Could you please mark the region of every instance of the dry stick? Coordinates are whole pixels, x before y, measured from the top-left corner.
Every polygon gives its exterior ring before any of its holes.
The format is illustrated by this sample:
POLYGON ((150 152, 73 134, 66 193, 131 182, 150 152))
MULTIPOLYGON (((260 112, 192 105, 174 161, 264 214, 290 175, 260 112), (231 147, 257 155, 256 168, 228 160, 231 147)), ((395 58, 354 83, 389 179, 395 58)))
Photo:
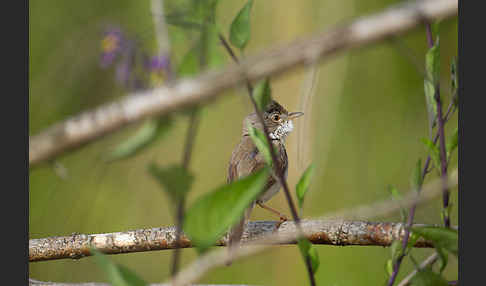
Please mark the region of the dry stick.
MULTIPOLYGON (((120 232, 96 234, 75 234, 67 236, 62 236, 34 239, 29 240, 29 261, 33 262, 62 259, 80 259, 91 255, 89 251, 91 246, 106 254, 117 254, 176 249, 178 245, 175 236, 176 230, 174 226, 160 228, 142 229, 120 232)), ((389 222, 372 222, 348 220, 303 220, 302 224, 307 238, 314 244, 334 245, 377 246, 390 246, 393 240, 404 236, 404 224, 389 222)), ((278 221, 254 221, 247 224, 242 239, 243 243, 257 243, 262 240, 266 243, 274 243, 267 237, 276 233, 281 237, 291 237, 296 231, 295 223, 291 221, 285 222, 275 231, 278 221)), ((189 248, 194 246, 188 237, 183 232, 180 241, 180 248, 189 248)), ((418 240, 414 247, 432 247, 432 243, 425 240, 418 240)), ((216 242, 214 246, 227 246, 228 239, 226 235, 216 242)), ((291 239, 284 244, 294 244, 295 240, 291 239)))
MULTIPOLYGON (((387 215, 404 207, 409 207, 414 204, 423 203, 431 200, 441 194, 441 181, 436 180, 422 187, 422 196, 416 197, 414 189, 400 201, 391 199, 346 210, 339 211, 335 213, 318 218, 318 220, 325 221, 331 219, 340 218, 340 219, 352 217, 368 218, 387 215)), ((227 251, 216 250, 203 255, 180 271, 171 281, 175 285, 186 285, 195 281, 212 268, 224 265, 227 258, 227 251)), ((297 240, 299 233, 295 231, 284 235, 277 233, 272 233, 254 241, 250 244, 246 243, 247 247, 241 247, 235 250, 232 257, 233 261, 268 249, 271 244, 280 243, 288 243, 297 240)), ((449 187, 457 186, 457 169, 450 173, 448 181, 449 187)), ((349 229, 338 228, 337 233, 346 233, 349 229)), ((304 233, 309 236, 309 231, 304 223, 304 233)), ((339 243, 339 234, 336 239, 339 243)))
MULTIPOLYGON (((284 191, 291 213, 300 233, 302 233, 302 230, 300 226, 300 219, 297 213, 297 211, 289 190, 282 168, 280 168, 280 164, 269 134, 268 128, 265 123, 262 112, 258 107, 253 95, 253 89, 251 84, 249 80, 247 80, 247 84, 248 94, 259 120, 263 127, 263 131, 265 135, 270 151, 272 161, 274 168, 274 173, 276 174, 277 182, 283 187, 284 191)), ((312 264, 309 256, 305 256, 305 261, 308 274, 311 285, 314 286, 316 285, 314 274, 312 268, 312 264)), ((236 56, 222 34, 219 34, 219 38, 225 48, 231 56, 237 64, 239 62, 236 56)))
POLYGON ((206 72, 194 78, 179 80, 171 86, 163 86, 150 90, 137 92, 89 111, 84 112, 60 122, 29 138, 29 165, 33 166, 71 150, 75 149, 131 124, 156 115, 163 115, 213 99, 226 93, 221 92, 248 80, 257 80, 271 75, 275 76, 302 65, 309 65, 321 60, 327 59, 343 51, 364 46, 410 30, 427 20, 457 16, 458 0, 426 0, 398 4, 384 11, 358 19, 347 24, 336 26, 323 33, 282 46, 273 48, 248 58, 239 65, 234 64, 220 70, 206 72))

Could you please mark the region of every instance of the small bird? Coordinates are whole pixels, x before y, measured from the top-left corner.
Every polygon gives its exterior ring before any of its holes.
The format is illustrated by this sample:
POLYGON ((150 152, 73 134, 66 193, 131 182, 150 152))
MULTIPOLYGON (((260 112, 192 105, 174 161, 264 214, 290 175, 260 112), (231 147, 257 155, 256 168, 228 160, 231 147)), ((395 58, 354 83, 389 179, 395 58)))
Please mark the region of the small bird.
MULTIPOLYGON (((227 181, 228 183, 249 175, 259 170, 265 166, 265 161, 263 156, 254 143, 249 134, 247 125, 248 123, 253 127, 263 131, 263 127, 256 113, 251 113, 244 119, 242 135, 240 142, 233 151, 229 164, 227 181)), ((278 165, 286 179, 288 168, 288 159, 285 147, 285 138, 293 129, 292 119, 302 116, 302 112, 289 112, 273 99, 263 110, 263 117, 269 133, 274 148, 277 152, 278 165)), ((274 177, 270 176, 267 181, 261 194, 247 209, 242 219, 230 229, 229 234, 228 245, 230 253, 230 261, 232 251, 239 245, 244 229, 246 223, 255 204, 274 213, 280 218, 280 222, 286 221, 287 217, 276 210, 264 204, 282 188, 274 177)), ((231 261, 226 264, 231 264, 231 261)))

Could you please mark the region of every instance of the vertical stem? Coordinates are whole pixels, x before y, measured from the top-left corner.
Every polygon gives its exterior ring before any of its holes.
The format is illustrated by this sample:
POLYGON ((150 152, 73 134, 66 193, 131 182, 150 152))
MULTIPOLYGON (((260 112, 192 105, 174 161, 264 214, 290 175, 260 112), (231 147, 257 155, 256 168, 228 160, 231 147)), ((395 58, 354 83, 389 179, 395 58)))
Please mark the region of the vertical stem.
MULTIPOLYGON (((441 178, 443 186, 443 208, 447 210, 449 203, 449 193, 447 185, 447 161, 445 145, 444 124, 451 117, 448 115, 452 114, 453 99, 452 99, 445 116, 441 115, 443 114, 440 96, 439 83, 435 84, 435 92, 434 96, 437 106, 437 112, 438 130, 436 135, 433 140, 434 145, 439 139, 439 152, 441 164, 441 178)), ((393 266, 393 272, 387 284, 388 286, 392 286, 398 274, 401 263, 406 254, 405 252, 408 242, 410 234, 410 228, 413 223, 413 221, 417 204, 415 202, 410 209, 409 215, 407 219, 407 223, 405 227, 405 233, 402 244, 403 254, 399 256, 393 266)), ((429 48, 434 47, 434 42, 430 23, 426 23, 426 35, 429 48)), ((427 173, 431 158, 429 155, 423 168, 421 176, 423 181, 427 173)), ((450 227, 450 220, 446 210, 444 214, 444 223, 446 227, 450 227)), ((421 187, 419 187, 417 196, 420 193, 421 187)))
MULTIPOLYGON (((288 185, 285 179, 284 174, 279 164, 276 153, 269 135, 268 129, 264 121, 262 113, 259 109, 255 100, 253 96, 253 88, 249 80, 247 79, 246 84, 249 96, 254 108, 258 118, 263 127, 264 134, 267 142, 269 146, 271 158, 273 163, 275 176, 279 184, 283 187, 284 193, 297 228, 301 236, 303 236, 303 231, 299 221, 301 221, 294 203, 289 191, 288 185)), ((305 261, 308 274, 311 285, 314 286, 316 285, 315 279, 311 264, 310 257, 306 255, 305 261)), ((235 62, 239 63, 238 59, 234 53, 226 40, 223 35, 219 34, 219 38, 225 48, 235 62)))

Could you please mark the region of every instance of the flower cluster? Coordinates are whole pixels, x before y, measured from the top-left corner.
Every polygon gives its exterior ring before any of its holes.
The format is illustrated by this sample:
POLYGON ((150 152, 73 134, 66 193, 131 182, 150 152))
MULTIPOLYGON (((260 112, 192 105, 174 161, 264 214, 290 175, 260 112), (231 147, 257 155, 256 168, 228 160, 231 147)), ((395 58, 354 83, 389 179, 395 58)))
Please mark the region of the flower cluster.
POLYGON ((115 77, 117 82, 130 90, 138 90, 161 85, 168 79, 171 74, 171 67, 169 55, 159 55, 151 56, 140 48, 136 41, 133 40, 124 33, 121 28, 114 26, 105 29, 101 42, 101 47, 100 66, 105 69, 115 65, 115 77))

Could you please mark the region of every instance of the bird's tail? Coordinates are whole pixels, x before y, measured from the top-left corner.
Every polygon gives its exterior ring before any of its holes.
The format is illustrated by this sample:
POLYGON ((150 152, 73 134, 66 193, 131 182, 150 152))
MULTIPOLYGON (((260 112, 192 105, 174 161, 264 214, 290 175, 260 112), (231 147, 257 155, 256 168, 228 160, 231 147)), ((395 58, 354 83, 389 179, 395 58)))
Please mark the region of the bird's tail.
POLYGON ((227 266, 231 265, 235 250, 240 246, 241 240, 242 237, 244 232, 245 226, 250 216, 251 211, 253 208, 253 203, 245 212, 244 216, 241 219, 241 220, 230 229, 228 239, 228 248, 229 258, 226 263, 227 266))

